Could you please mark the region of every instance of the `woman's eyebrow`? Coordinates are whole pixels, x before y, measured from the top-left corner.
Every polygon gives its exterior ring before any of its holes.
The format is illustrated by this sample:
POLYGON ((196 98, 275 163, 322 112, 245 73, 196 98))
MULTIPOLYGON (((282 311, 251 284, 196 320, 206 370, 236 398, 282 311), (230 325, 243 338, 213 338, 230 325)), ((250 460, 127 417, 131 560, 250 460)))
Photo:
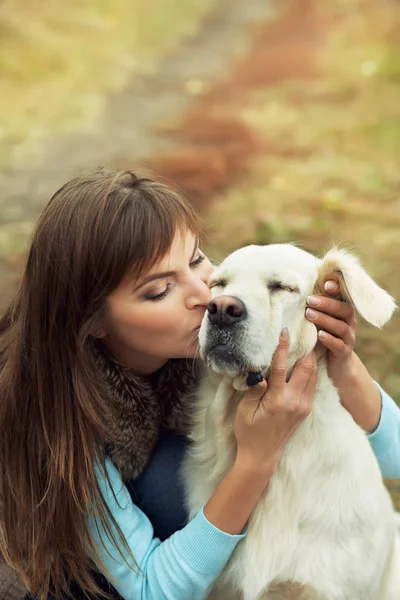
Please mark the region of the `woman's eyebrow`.
POLYGON ((176 272, 174 271, 166 271, 168 272, 163 272, 147 276, 144 280, 133 289, 134 293, 136 291, 148 283, 155 280, 164 278, 172 276, 176 274, 176 272))
MULTIPOLYGON (((134 287, 133 292, 137 291, 139 289, 148 283, 155 280, 164 278, 176 275, 176 271, 168 271, 164 272, 158 273, 151 275, 147 275, 141 283, 134 287)), ((194 248, 190 259, 190 263, 192 261, 197 250, 199 245, 199 240, 198 237, 195 241, 194 248)))

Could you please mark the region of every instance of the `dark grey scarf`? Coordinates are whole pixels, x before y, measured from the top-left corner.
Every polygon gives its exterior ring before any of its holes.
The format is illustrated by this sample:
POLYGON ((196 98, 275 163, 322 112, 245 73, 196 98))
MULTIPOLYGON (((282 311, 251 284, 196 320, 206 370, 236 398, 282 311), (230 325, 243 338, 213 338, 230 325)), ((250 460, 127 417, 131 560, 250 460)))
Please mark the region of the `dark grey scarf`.
POLYGON ((105 440, 106 451, 120 471, 124 481, 135 478, 144 470, 162 432, 169 431, 184 434, 188 432, 195 393, 202 369, 201 361, 193 359, 171 359, 156 373, 148 377, 139 376, 123 366, 108 352, 101 342, 97 341, 91 344, 91 350, 102 377, 107 384, 113 409, 113 418, 110 424, 110 437, 113 441, 105 440))

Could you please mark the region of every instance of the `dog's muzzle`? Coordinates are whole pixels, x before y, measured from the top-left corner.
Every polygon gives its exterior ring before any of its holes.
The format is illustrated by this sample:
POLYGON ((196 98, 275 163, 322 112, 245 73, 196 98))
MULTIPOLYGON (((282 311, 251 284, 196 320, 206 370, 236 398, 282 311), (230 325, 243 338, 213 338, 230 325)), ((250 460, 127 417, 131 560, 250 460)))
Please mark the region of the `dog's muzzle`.
POLYGON ((242 372, 244 364, 244 357, 242 356, 240 340, 243 335, 243 331, 248 313, 244 303, 238 298, 226 295, 217 297, 208 304, 207 311, 207 332, 205 344, 202 350, 202 354, 210 366, 219 372, 242 372))

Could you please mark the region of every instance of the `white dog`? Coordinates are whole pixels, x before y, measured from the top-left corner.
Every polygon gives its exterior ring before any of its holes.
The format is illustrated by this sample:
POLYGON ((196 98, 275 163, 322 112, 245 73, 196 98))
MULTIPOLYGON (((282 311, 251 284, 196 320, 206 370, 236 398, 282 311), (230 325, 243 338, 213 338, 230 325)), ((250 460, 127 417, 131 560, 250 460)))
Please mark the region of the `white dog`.
MULTIPOLYGON (((212 594, 212 598, 331 600, 400 600, 400 562, 395 541, 395 514, 376 460, 365 434, 341 405, 337 391, 327 374, 326 355, 320 347, 318 362, 318 383, 311 413, 287 443, 276 472, 248 522, 246 537, 239 543, 212 594)), ((232 253, 211 275, 212 301, 202 323, 199 335, 201 353, 209 368, 200 391, 192 436, 193 446, 184 465, 188 507, 192 517, 205 504, 233 462, 236 453, 232 399, 232 387, 243 392, 248 373, 257 371, 267 375, 282 327, 287 324, 290 333, 289 371, 299 359, 313 349, 317 341, 317 329, 304 316, 307 295, 321 292, 325 280, 332 279, 339 282, 343 294, 367 321, 380 327, 390 318, 395 307, 393 299, 370 278, 354 257, 342 250, 332 250, 321 260, 298 248, 288 244, 265 246, 249 246, 232 253)))

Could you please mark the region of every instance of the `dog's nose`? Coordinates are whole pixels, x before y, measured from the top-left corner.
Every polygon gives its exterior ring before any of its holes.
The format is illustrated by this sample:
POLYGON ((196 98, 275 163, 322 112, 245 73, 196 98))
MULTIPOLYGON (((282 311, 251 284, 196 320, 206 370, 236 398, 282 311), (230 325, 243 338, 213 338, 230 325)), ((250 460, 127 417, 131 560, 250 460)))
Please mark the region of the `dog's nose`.
POLYGON ((243 302, 239 299, 232 296, 222 295, 209 302, 207 309, 208 311, 208 319, 213 325, 217 325, 221 327, 224 327, 232 325, 243 319, 247 314, 246 308, 243 302))

